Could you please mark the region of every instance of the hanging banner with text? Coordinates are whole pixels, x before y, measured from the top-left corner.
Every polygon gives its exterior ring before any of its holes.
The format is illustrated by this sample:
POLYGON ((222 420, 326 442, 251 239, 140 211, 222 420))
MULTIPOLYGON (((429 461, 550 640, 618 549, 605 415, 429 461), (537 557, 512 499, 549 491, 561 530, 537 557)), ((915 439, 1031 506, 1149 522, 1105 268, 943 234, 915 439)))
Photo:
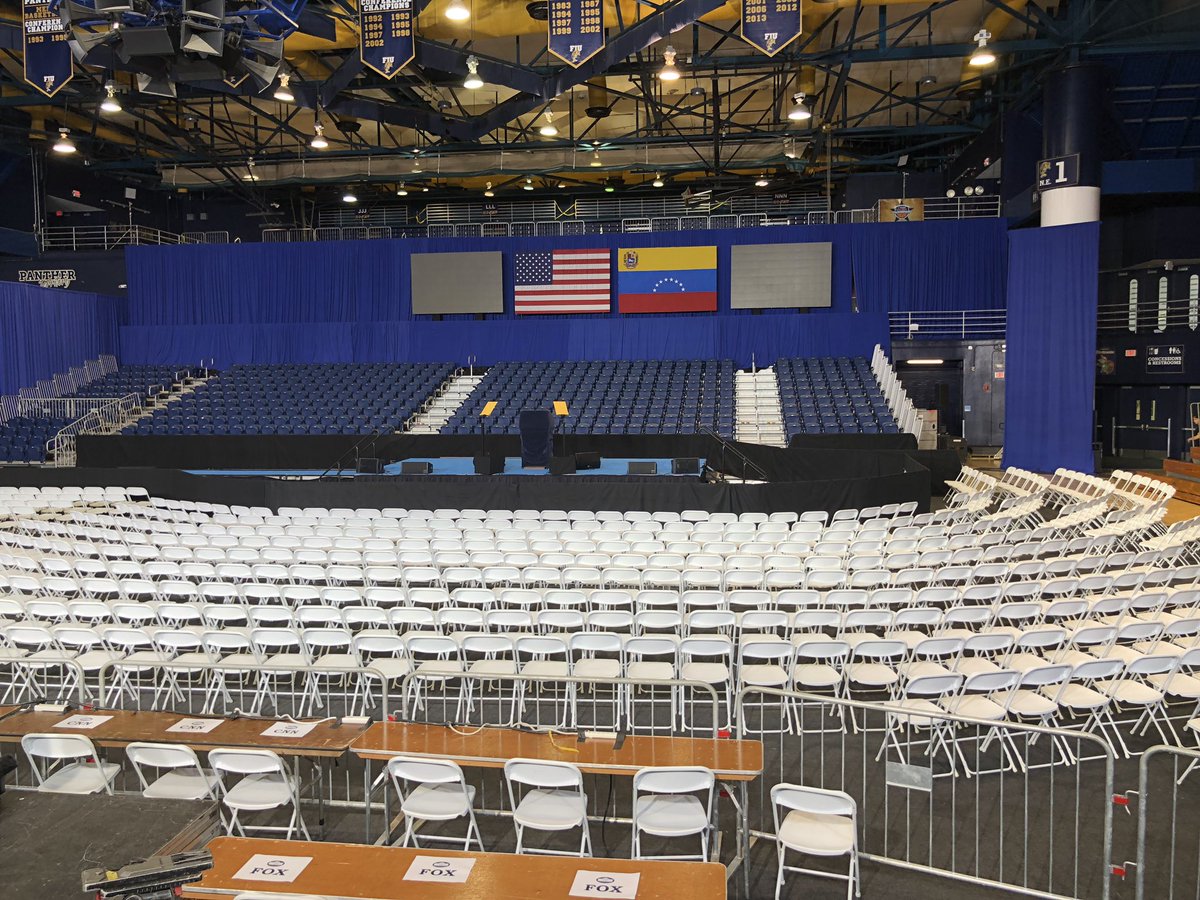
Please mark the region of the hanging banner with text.
POLYGON ((802 33, 801 10, 801 0, 743 0, 741 28, 743 40, 755 47, 768 56, 773 56, 798 37, 802 33))
POLYGON ((46 96, 54 96, 73 78, 73 59, 68 30, 56 12, 51 12, 49 0, 23 0, 24 80, 46 96))
POLYGON ((548 51, 573 67, 578 67, 605 47, 604 0, 549 0, 548 21, 548 51))
POLYGON ((415 41, 413 31, 414 17, 413 0, 360 0, 359 7, 360 33, 360 57, 364 65, 388 79, 392 78, 405 66, 412 61, 415 55, 415 41))

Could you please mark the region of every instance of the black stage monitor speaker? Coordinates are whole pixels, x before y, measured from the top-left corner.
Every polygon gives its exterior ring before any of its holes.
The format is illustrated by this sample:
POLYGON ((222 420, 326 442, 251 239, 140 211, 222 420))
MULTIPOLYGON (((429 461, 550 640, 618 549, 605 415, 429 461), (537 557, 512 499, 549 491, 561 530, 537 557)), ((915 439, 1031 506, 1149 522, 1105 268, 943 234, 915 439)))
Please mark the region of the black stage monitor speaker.
POLYGON ((630 461, 628 464, 627 475, 658 475, 658 466, 657 462, 651 461, 630 461))
POLYGON ((681 475, 698 475, 700 470, 699 462, 699 458, 674 458, 671 462, 671 468, 672 474, 681 475))
POLYGON ((492 455, 474 456, 474 472, 478 475, 493 475, 503 473, 505 462, 504 457, 492 455))
POLYGON ((432 474, 432 463, 425 461, 407 461, 401 463, 401 475, 428 475, 432 474))
POLYGON ((601 462, 601 458, 599 452, 580 452, 575 454, 575 464, 577 470, 586 470, 599 469, 601 462))
POLYGON ((572 456, 567 457, 552 457, 550 461, 549 470, 551 475, 568 475, 575 474, 577 467, 575 458, 572 456))
POLYGON ((372 457, 361 457, 358 461, 356 469, 358 474, 378 475, 383 474, 383 465, 380 459, 372 457))

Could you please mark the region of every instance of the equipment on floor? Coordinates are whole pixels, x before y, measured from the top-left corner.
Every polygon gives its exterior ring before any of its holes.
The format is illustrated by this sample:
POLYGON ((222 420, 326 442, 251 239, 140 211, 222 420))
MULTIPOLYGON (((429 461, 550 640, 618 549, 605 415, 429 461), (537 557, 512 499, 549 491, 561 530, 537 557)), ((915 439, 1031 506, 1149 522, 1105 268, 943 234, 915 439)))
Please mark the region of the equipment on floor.
POLYGON ((178 895, 176 888, 195 881, 213 866, 212 854, 207 850, 197 850, 149 858, 128 864, 116 870, 97 868, 85 870, 81 876, 83 892, 96 892, 97 900, 174 900, 178 895))

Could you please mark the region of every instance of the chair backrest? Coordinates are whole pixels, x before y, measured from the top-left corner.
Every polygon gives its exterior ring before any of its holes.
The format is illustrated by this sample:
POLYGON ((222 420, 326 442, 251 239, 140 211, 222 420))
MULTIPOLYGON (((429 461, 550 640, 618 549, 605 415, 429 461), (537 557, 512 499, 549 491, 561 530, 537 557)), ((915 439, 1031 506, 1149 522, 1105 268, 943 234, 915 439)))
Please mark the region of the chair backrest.
POLYGON ((639 793, 679 794, 706 791, 711 795, 715 781, 714 773, 705 767, 654 767, 640 769, 634 774, 633 787, 635 795, 639 793))
POLYGON ((209 751, 208 760, 213 769, 217 771, 243 775, 276 773, 287 774, 281 757, 273 751, 262 749, 234 749, 218 748, 209 751))
POLYGON ((809 787, 788 783, 781 783, 771 787, 771 802, 776 811, 776 820, 778 826, 778 811, 780 807, 801 812, 856 817, 856 801, 846 792, 809 787))
POLYGON ((60 760, 65 759, 94 758, 98 754, 91 740, 85 736, 73 734, 57 734, 33 733, 22 736, 21 745, 26 754, 31 757, 60 760))
POLYGON ((465 785, 462 769, 458 764, 450 760, 444 759, 400 757, 393 757, 388 761, 387 768, 392 778, 428 784, 456 784, 465 785))
POLYGON ((511 783, 517 783, 533 787, 560 789, 574 789, 583 791, 583 772, 574 764, 567 762, 518 758, 505 761, 504 770, 506 779, 511 783))

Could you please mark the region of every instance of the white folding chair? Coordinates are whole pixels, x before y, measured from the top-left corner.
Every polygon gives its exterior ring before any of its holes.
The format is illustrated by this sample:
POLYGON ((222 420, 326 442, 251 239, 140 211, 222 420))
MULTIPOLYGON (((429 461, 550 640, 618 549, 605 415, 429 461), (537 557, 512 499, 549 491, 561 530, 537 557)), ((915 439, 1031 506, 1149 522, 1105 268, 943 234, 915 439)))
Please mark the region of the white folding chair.
POLYGON ((711 770, 701 767, 664 767, 660 768, 644 768, 635 773, 633 780, 632 859, 708 860, 711 835, 714 829, 713 817, 714 775, 711 770), (664 838, 673 838, 700 835, 700 854, 668 855, 644 854, 641 839, 642 833, 664 838))
POLYGON ((589 824, 587 817, 587 796, 584 790, 582 771, 576 766, 565 762, 517 758, 506 761, 504 771, 517 837, 515 852, 576 856, 592 856, 589 824), (528 829, 556 832, 580 828, 581 836, 578 852, 527 848, 524 843, 524 831, 528 829), (518 800, 518 794, 521 788, 525 789, 518 800))
POLYGON ((219 748, 209 751, 209 762, 217 777, 220 788, 222 809, 221 818, 227 834, 236 834, 245 838, 247 828, 267 832, 285 832, 285 839, 290 840, 294 831, 299 830, 305 840, 311 839, 300 811, 300 786, 298 777, 289 772, 282 758, 273 751, 260 749, 231 749, 219 748), (275 810, 291 807, 291 815, 287 826, 246 826, 238 817, 243 813, 275 810), (242 776, 235 782, 227 785, 225 775, 242 776), (230 815, 227 821, 223 809, 229 809, 230 815))
POLYGON ((849 795, 840 791, 826 790, 785 783, 772 786, 771 795, 777 845, 778 865, 774 900, 780 900, 787 872, 847 881, 847 898, 860 896, 856 801, 849 795), (847 875, 785 864, 788 850, 812 856, 829 857, 849 856, 849 870, 847 875))
POLYGON ((424 840, 462 844, 463 851, 469 851, 473 839, 481 852, 484 848, 473 808, 475 787, 466 783, 461 767, 451 760, 423 758, 394 757, 388 761, 387 770, 399 798, 401 811, 405 818, 405 832, 397 845, 419 847, 418 826, 425 821, 440 822, 468 818, 466 837, 425 835, 424 840))
POLYGON ((21 745, 30 762, 37 790, 41 792, 75 794, 113 793, 113 782, 120 768, 118 764, 103 761, 90 739, 83 735, 34 733, 22 736, 21 745))
POLYGON ((202 768, 200 761, 193 749, 187 745, 138 742, 126 745, 125 752, 142 786, 143 797, 154 799, 191 800, 218 800, 217 790, 218 780, 215 774, 202 768), (147 778, 145 769, 157 770, 153 782, 147 778))

